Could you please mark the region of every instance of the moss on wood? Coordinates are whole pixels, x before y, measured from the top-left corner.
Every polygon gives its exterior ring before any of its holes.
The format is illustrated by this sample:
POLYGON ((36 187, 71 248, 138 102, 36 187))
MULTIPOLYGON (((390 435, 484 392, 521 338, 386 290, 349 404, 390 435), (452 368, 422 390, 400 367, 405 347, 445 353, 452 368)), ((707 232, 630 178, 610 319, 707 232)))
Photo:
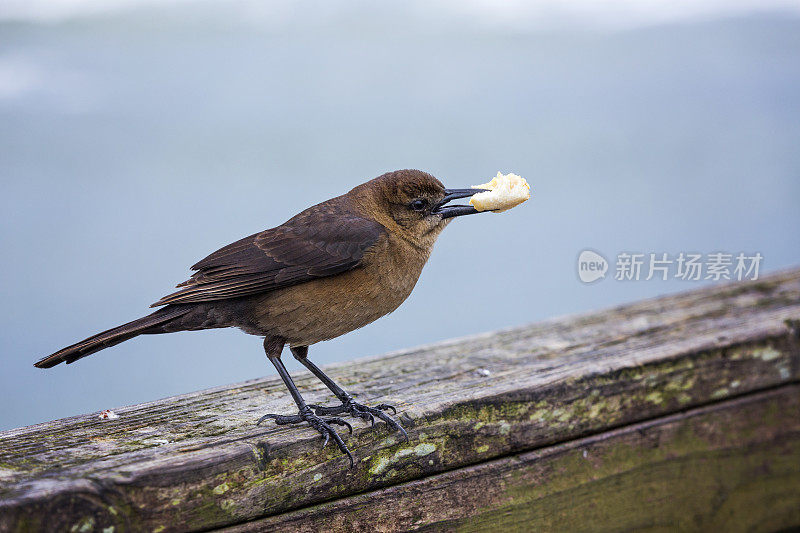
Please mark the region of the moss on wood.
MULTIPOLYGON (((116 531, 207 529, 224 526, 460 470, 478 464, 714 403, 721 403, 800 380, 800 269, 758 281, 720 286, 573 317, 333 366, 327 369, 365 403, 384 401, 395 403, 411 437, 407 444, 380 424, 373 429, 358 425, 348 443, 359 462, 352 471, 334 446, 321 449, 318 435, 311 430, 253 425, 262 413, 292 410, 292 402, 275 377, 114 410, 121 418, 101 421, 96 415, 86 415, 0 433, 0 530, 110 528, 116 531)), ((308 374, 298 374, 296 381, 312 403, 329 401, 323 386, 308 374)), ((767 428, 780 416, 764 414, 763 422, 767 428)))

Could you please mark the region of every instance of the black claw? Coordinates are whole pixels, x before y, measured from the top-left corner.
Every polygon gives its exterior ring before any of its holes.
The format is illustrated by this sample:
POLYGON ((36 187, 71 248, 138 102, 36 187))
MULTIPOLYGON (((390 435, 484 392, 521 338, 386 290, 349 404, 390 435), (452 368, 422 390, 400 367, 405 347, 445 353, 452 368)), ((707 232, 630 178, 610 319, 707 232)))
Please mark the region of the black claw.
POLYGON ((331 429, 333 431, 332 436, 334 440, 337 444, 341 452, 346 454, 348 456, 350 463, 350 468, 354 468, 354 459, 351 453, 341 438, 336 432, 331 429))
POLYGON ((259 425, 268 419, 274 419, 277 425, 283 425, 302 422, 303 420, 300 415, 287 415, 267 414, 262 417, 258 420, 257 425, 259 425))
POLYGON ((371 426, 374 426, 375 422, 374 416, 370 412, 362 410, 361 408, 356 405, 353 405, 350 412, 355 415, 362 419, 371 423, 371 426))
POLYGON ((409 438, 406 432, 400 424, 393 418, 383 411, 391 411, 394 416, 398 412, 394 406, 387 404, 380 404, 374 407, 370 407, 357 403, 351 399, 346 399, 341 405, 332 407, 316 405, 309 405, 317 415, 336 415, 346 413, 353 417, 357 417, 370 422, 371 426, 375 426, 375 417, 381 419, 389 426, 402 434, 407 443, 409 438))
POLYGON ((324 419, 325 422, 347 427, 349 431, 349 435, 350 433, 352 436, 353 430, 351 424, 339 418, 327 418, 329 419, 324 419))
POLYGON ((393 415, 397 415, 397 411, 395 407, 389 404, 380 404, 374 408, 384 411, 386 411, 391 410, 393 415))
POLYGON ((345 412, 345 410, 342 406, 332 407, 322 406, 314 404, 310 404, 308 407, 312 408, 317 415, 336 415, 345 412))
POLYGON ((330 418, 326 419, 320 418, 319 413, 312 412, 312 406, 306 406, 301 409, 297 415, 286 415, 268 414, 263 416, 258 420, 257 426, 269 419, 273 419, 277 425, 295 424, 305 422, 324 436, 323 448, 324 448, 332 437, 341 452, 347 455, 350 462, 350 468, 354 468, 354 459, 351 453, 338 433, 328 424, 333 424, 347 427, 351 435, 353 431, 352 426, 347 422, 338 418, 330 418))
POLYGON ((409 442, 409 438, 406 432, 402 426, 398 422, 388 415, 382 411, 379 411, 375 414, 384 421, 388 425, 398 431, 402 434, 406 442, 409 442))

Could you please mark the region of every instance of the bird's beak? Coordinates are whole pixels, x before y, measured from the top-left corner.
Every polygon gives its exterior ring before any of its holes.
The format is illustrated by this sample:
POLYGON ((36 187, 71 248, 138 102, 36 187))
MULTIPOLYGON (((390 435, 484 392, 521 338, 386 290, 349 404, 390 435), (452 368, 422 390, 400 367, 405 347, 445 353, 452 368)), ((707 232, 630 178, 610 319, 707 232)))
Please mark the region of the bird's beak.
POLYGON ((444 219, 465 215, 473 214, 481 212, 469 205, 444 205, 453 200, 469 197, 475 194, 486 191, 484 189, 446 189, 444 198, 433 209, 432 214, 439 215, 444 219))

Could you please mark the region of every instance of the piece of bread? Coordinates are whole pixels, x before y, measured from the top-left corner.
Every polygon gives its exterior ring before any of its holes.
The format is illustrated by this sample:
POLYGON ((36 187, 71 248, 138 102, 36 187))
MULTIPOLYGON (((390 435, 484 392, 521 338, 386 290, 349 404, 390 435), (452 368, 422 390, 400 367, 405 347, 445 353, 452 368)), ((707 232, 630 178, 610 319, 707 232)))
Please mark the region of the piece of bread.
POLYGON ((505 174, 498 172, 496 177, 486 183, 479 185, 473 185, 472 188, 479 189, 490 189, 486 191, 471 196, 469 202, 477 211, 485 211, 490 210, 499 213, 512 208, 524 202, 530 198, 530 186, 525 179, 513 173, 505 174))

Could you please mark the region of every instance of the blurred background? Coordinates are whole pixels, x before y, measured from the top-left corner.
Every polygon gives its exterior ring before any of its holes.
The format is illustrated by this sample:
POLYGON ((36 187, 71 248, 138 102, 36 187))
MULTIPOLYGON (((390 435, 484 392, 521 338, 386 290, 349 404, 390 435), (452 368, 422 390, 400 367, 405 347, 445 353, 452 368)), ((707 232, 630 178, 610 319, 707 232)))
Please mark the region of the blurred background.
POLYGON ((66 345, 149 312, 147 306, 189 276, 188 266, 228 242, 279 224, 297 212, 391 169, 426 169, 454 189, 485 181, 499 170, 521 174, 533 185, 533 199, 512 212, 456 220, 444 233, 413 295, 394 313, 355 333, 312 347, 311 357, 322 365, 702 286, 710 281, 614 281, 612 274, 589 286, 578 281, 576 258, 585 247, 602 252, 611 262, 620 251, 762 253, 761 274, 800 264, 800 1, 740 0, 467 2, 265 1, 4 0, 0 5, 0 129, 1 229, 0 430, 272 374, 259 340, 233 329, 141 337, 70 365, 42 372, 31 363, 66 345))

